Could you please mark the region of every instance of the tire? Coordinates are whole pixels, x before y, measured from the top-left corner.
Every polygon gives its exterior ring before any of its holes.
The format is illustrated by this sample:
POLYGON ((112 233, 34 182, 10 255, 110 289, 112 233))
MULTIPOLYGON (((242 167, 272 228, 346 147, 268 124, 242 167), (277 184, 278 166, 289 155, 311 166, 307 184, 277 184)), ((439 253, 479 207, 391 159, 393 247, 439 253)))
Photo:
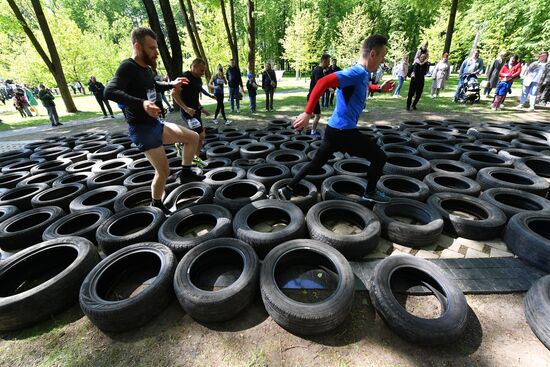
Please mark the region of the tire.
POLYGON ((337 176, 329 177, 321 184, 321 196, 324 201, 331 200, 345 200, 363 204, 369 203, 363 198, 367 185, 367 181, 359 177, 342 175, 337 176))
POLYGON ((30 156, 33 152, 31 149, 24 148, 22 149, 12 150, 1 153, 0 154, 0 162, 4 162, 20 158, 29 158, 30 156))
POLYGON ((386 154, 391 153, 403 154, 418 155, 418 151, 416 148, 409 146, 394 144, 386 144, 381 147, 381 148, 386 154))
POLYGON ((526 212, 514 215, 509 221, 504 232, 503 239, 509 249, 522 260, 547 273, 550 273, 550 212, 526 212))
MULTIPOLYGON (((333 167, 328 164, 324 164, 319 170, 315 171, 308 172, 308 174, 303 179, 315 185, 319 190, 323 182, 328 178, 333 176, 335 171, 333 167)), ((291 172, 293 177, 297 175, 304 166, 308 164, 308 162, 304 162, 296 165, 292 167, 291 172)))
POLYGON ((116 170, 108 171, 97 173, 92 173, 90 177, 86 181, 86 186, 91 190, 102 187, 106 186, 117 185, 123 185, 126 178, 130 175, 131 171, 124 169, 120 170, 116 170))
POLYGON ((297 151, 302 152, 307 154, 311 149, 309 143, 304 141, 300 141, 292 140, 281 144, 280 149, 283 150, 297 151))
POLYGON ((117 154, 117 158, 129 158, 135 161, 139 159, 143 159, 146 158, 143 152, 137 148, 129 148, 117 154))
POLYGON ((228 182, 217 188, 214 197, 214 204, 224 207, 230 211, 234 215, 239 209, 252 202, 265 199, 266 197, 266 190, 264 185, 255 181, 243 179, 236 181, 228 182))
POLYGON ((131 149, 132 143, 131 139, 126 135, 127 136, 122 136, 115 138, 110 137, 112 138, 109 139, 109 143, 113 145, 122 145, 124 149, 124 150, 131 149))
POLYGON ((244 139, 248 137, 248 133, 241 131, 229 131, 223 133, 219 135, 219 139, 222 141, 226 141, 230 142, 235 141, 240 139, 244 139))
POLYGON ((272 184, 284 178, 290 177, 290 169, 284 165, 264 163, 255 166, 249 169, 246 175, 247 178, 261 183, 265 186, 266 190, 270 189, 272 184))
POLYGON ((206 173, 203 182, 212 187, 214 191, 221 186, 227 183, 231 182, 240 181, 246 177, 247 173, 244 169, 239 168, 230 166, 231 167, 223 167, 212 170, 206 173))
POLYGON ((133 244, 143 242, 157 242, 158 238, 157 234, 161 225, 166 218, 161 208, 153 207, 139 207, 116 212, 99 226, 96 232, 96 236, 98 244, 105 254, 110 254, 133 244))
POLYGON ((92 208, 81 212, 71 213, 60 218, 45 229, 42 235, 42 240, 45 241, 67 236, 73 236, 85 238, 97 246, 96 232, 98 227, 112 215, 111 211, 105 208, 98 207, 96 208, 92 208))
POLYGON ((442 159, 457 160, 463 152, 460 149, 450 145, 438 143, 425 143, 419 145, 418 148, 419 155, 428 160, 438 159, 442 159))
POLYGON ((230 142, 226 141, 214 141, 204 145, 202 149, 205 151, 207 151, 210 149, 217 147, 224 146, 228 146, 230 142))
POLYGON ((43 207, 41 208, 31 209, 12 216, 1 223, 0 224, 0 248, 5 251, 11 251, 29 247, 42 241, 42 234, 45 229, 60 218, 65 214, 61 208, 55 207, 43 207))
POLYGON ((0 188, 4 188, 8 189, 15 188, 18 183, 31 175, 30 174, 29 172, 19 171, 20 172, 5 173, 1 173, 0 176, 0 188))
POLYGON ((426 204, 412 199, 403 199, 399 198, 385 204, 376 204, 374 207, 374 212, 379 218, 382 228, 382 236, 391 241, 404 246, 417 247, 427 246, 436 242, 439 238, 443 230, 443 220, 438 212, 426 204), (411 224, 395 219, 394 216, 405 216, 415 221, 411 224))
POLYGON ((183 257, 187 252, 196 246, 208 240, 223 237, 231 237, 231 224, 232 216, 229 210, 217 205, 209 204, 201 204, 179 210, 171 215, 162 225, 158 232, 159 242, 167 245, 174 253, 179 258, 183 257), (208 226, 206 233, 201 233, 206 230, 204 228, 199 232, 191 233, 200 226, 208 226))
POLYGON ((38 164, 33 167, 32 167, 30 171, 31 175, 36 175, 47 172, 58 171, 65 171, 66 169, 71 163, 70 161, 62 161, 52 160, 50 161, 46 161, 38 164))
POLYGON ((502 231, 507 220, 505 214, 497 207, 481 199, 466 195, 454 193, 437 193, 429 197, 427 203, 440 213, 444 221, 444 231, 454 237, 462 237, 475 240, 489 240, 498 237, 502 231), (468 214, 472 218, 451 214, 455 210, 468 214))
POLYGON ((510 160, 498 155, 494 153, 476 152, 466 152, 461 156, 460 161, 468 164, 479 170, 483 168, 490 167, 511 167, 513 162, 510 160))
MULTIPOLYGON (((141 207, 146 207, 151 204, 152 198, 151 187, 147 186, 143 186, 135 189, 130 190, 125 193, 117 198, 114 203, 113 208, 114 212, 116 213, 130 209, 141 207)), ((157 240, 150 240, 155 242, 157 240)))
POLYGON ((259 142, 257 143, 253 143, 240 147, 240 157, 247 159, 256 159, 261 158, 266 159, 267 155, 276 150, 275 145, 269 143, 263 142, 259 142))
POLYGON ((169 194, 164 201, 165 205, 173 212, 195 205, 204 204, 209 204, 213 202, 214 192, 210 186, 202 182, 191 182, 178 187, 169 194))
POLYGON ((550 179, 550 158, 546 156, 541 157, 533 157, 523 158, 519 160, 514 162, 515 168, 531 173, 543 178, 550 179))
POLYGON ((206 153, 206 155, 208 159, 219 158, 226 158, 231 160, 232 161, 239 158, 240 156, 239 152, 240 150, 239 148, 234 146, 227 145, 225 146, 220 146, 212 148, 209 149, 206 153))
POLYGON ((76 183, 78 184, 70 184, 46 189, 35 195, 31 200, 31 206, 34 208, 49 206, 57 206, 67 213, 69 212, 69 205, 72 200, 84 193, 86 189, 84 185, 76 183))
POLYGON ((471 179, 461 175, 442 173, 431 173, 425 177, 423 181, 428 187, 431 193, 448 192, 458 193, 471 196, 478 197, 482 188, 479 183, 471 179))
POLYGON ((546 197, 550 184, 547 180, 536 175, 532 175, 525 171, 509 168, 497 168, 487 167, 489 168, 484 168, 479 171, 476 179, 484 190, 497 187, 504 188, 508 188, 520 190, 538 195, 542 197, 546 197))
POLYGON ((29 185, 40 184, 45 184, 49 186, 54 185, 52 183, 68 174, 64 171, 49 171, 51 172, 46 172, 34 175, 31 175, 22 180, 17 183, 16 187, 25 187, 29 185))
POLYGON ((538 157, 544 156, 544 154, 540 152, 530 150, 515 148, 508 148, 510 149, 505 149, 498 152, 498 155, 500 155, 506 158, 506 159, 510 159, 514 161, 519 160, 523 158, 538 157))
POLYGON ((20 211, 24 211, 32 209, 31 200, 34 196, 43 191, 49 188, 49 186, 45 184, 30 184, 25 186, 12 188, 0 194, 0 206, 8 205, 12 205, 17 207, 20 211))
POLYGON ((5 174, 8 173, 18 172, 25 171, 29 172, 30 170, 38 164, 45 161, 41 159, 29 159, 23 158, 15 161, 2 167, 1 172, 5 174))
POLYGON ((110 171, 124 169, 130 169, 129 166, 133 163, 132 159, 128 158, 118 158, 102 162, 98 162, 97 164, 93 166, 91 170, 93 173, 97 173, 110 171))
POLYGON ((224 167, 231 166, 232 162, 230 159, 224 158, 212 158, 214 159, 209 159, 204 161, 207 165, 206 167, 202 169, 204 173, 206 173, 214 169, 224 167))
POLYGON ((92 167, 96 164, 102 162, 99 160, 87 160, 71 164, 64 170, 68 173, 87 172, 91 172, 92 167))
POLYGON ((92 141, 80 144, 79 145, 77 140, 76 144, 77 143, 73 149, 74 150, 86 150, 92 153, 107 145, 107 143, 103 141, 92 141))
POLYGON ((369 210, 365 209, 362 205, 347 201, 333 200, 318 203, 309 210, 306 217, 306 221, 309 233, 311 238, 327 244, 331 246, 337 250, 348 259, 360 259, 377 247, 381 231, 381 226, 377 217, 369 210), (351 233, 339 233, 330 227, 338 219, 343 220, 357 228, 351 233))
MULTIPOLYGON (((256 143, 256 141, 255 139, 247 138, 242 138, 240 139, 234 140, 229 144, 230 146, 239 148, 248 144, 255 143, 256 143)), ((247 133, 246 135, 248 135, 247 133)), ((239 155, 240 157, 240 154, 239 155)))
POLYGON ((475 143, 465 143, 457 144, 456 147, 460 149, 464 152, 471 152, 492 153, 497 153, 497 149, 487 145, 478 144, 474 142, 475 143))
POLYGON ((424 143, 440 143, 452 145, 456 142, 456 138, 450 134, 444 133, 439 133, 439 132, 424 130, 426 131, 418 131, 411 134, 411 139, 414 146, 418 146, 424 143))
POLYGON ((378 139, 378 144, 381 145, 386 145, 390 144, 399 145, 403 145, 408 146, 412 144, 411 140, 409 137, 394 135, 384 135, 379 138, 378 139))
POLYGON ((51 183, 52 187, 57 187, 70 184, 75 184, 77 183, 86 185, 87 180, 94 175, 90 172, 78 172, 80 173, 76 173, 64 175, 56 179, 56 180, 51 183))
POLYGON ((177 299, 185 312, 196 320, 203 322, 222 322, 232 319, 245 309, 253 300, 259 284, 259 271, 260 265, 256 254, 250 245, 232 238, 220 238, 207 241, 191 249, 180 261, 175 272, 173 285, 177 299), (216 290, 199 285, 201 272, 216 272, 216 269, 223 269, 226 274, 230 270, 239 272, 238 278, 230 285, 222 289, 216 290))
POLYGON ((16 206, 10 205, 2 205, 4 206, 0 206, 0 224, 7 219, 19 213, 20 211, 16 206))
POLYGON ((274 247, 289 240, 301 238, 306 233, 304 216, 300 209, 292 203, 287 201, 271 200, 260 200, 247 205, 238 211, 233 221, 233 232, 235 237, 247 243, 252 246, 261 259, 274 247), (284 228, 274 232, 269 232, 273 230, 273 224, 268 224, 261 230, 255 226, 264 223, 267 217, 276 225, 281 224, 287 224, 284 228))
POLYGON ((94 325, 104 332, 121 332, 136 328, 148 322, 165 309, 173 298, 172 280, 176 267, 176 259, 170 250, 164 245, 149 242, 135 244, 122 249, 105 258, 95 267, 91 271, 82 283, 79 298, 81 309, 94 325), (133 275, 154 280, 138 294, 124 295, 117 294, 117 285, 123 284, 124 277, 130 277, 133 275))
POLYGON ((406 198, 421 201, 425 201, 431 193, 427 185, 423 182, 417 179, 405 176, 397 175, 384 175, 379 180, 377 184, 377 189, 392 198, 406 198))
POLYGON ((141 159, 139 159, 135 160, 127 166, 127 170, 128 169, 133 173, 143 171, 147 171, 154 170, 154 168, 146 157, 141 159))
POLYGON ((486 190, 481 194, 480 198, 500 208, 509 219, 516 214, 528 211, 550 211, 550 201, 547 200, 537 195, 519 190, 507 188, 493 188, 486 190))
POLYGON ((71 149, 67 147, 51 147, 53 148, 49 148, 40 150, 35 150, 35 153, 34 153, 28 158, 33 159, 44 159, 47 161, 52 161, 56 160, 58 156, 71 152, 71 149))
POLYGON ((354 293, 354 277, 351 267, 345 258, 337 251, 328 245, 312 240, 296 240, 283 243, 272 250, 264 260, 260 273, 260 286, 263 303, 268 313, 275 322, 285 329, 293 333, 304 335, 322 334, 331 330, 343 323, 351 311, 354 293), (301 266, 306 265, 317 269, 321 266, 328 266, 330 272, 338 276, 336 288, 330 297, 318 302, 310 303, 297 302, 285 295, 279 287, 276 278, 276 271, 281 268, 283 263, 285 268, 291 265, 301 266))
POLYGON ((408 255, 399 255, 386 258, 376 265, 370 285, 369 292, 372 304, 380 316, 393 331, 401 337, 415 344, 432 345, 448 344, 456 340, 465 332, 468 319, 468 305, 466 299, 461 291, 455 283, 450 281, 440 268, 427 260, 408 255), (410 285, 425 287, 438 298, 442 309, 442 315, 435 319, 429 319, 418 317, 409 313, 397 300, 391 288, 398 285, 404 290, 410 285))
POLYGON ((0 298, 0 331, 7 331, 18 330, 48 319, 53 315, 69 307, 77 301, 79 289, 85 276, 99 261, 99 256, 92 243, 82 238, 76 237, 65 237, 41 243, 26 249, 6 259, 0 268, 0 279, 2 279, 2 298, 0 298), (40 280, 45 279, 42 283, 33 287, 40 280))
MULTIPOLYGON (((465 133, 461 133, 458 129, 452 129, 459 132, 454 133, 450 133, 450 135, 454 136, 456 141, 456 143, 473 143, 476 139, 472 136, 465 133)), ((457 146, 458 148, 458 145, 454 145, 457 146)))
POLYGON ((281 119, 273 119, 269 121, 268 122, 268 127, 287 128, 289 128, 291 124, 291 120, 287 119, 288 118, 283 118, 281 119))
POLYGON ((90 153, 89 151, 72 151, 61 155, 56 159, 61 160, 68 160, 72 162, 73 164, 87 160, 90 153))
POLYGON ((368 160, 360 158, 346 158, 348 159, 343 159, 336 162, 333 165, 334 170, 336 175, 344 175, 366 178, 371 164, 368 160))
POLYGON ((477 139, 492 139, 508 141, 508 142, 517 137, 518 133, 515 131, 508 129, 493 127, 481 127, 477 128, 470 128, 466 134, 473 136, 477 139))
MULTIPOLYGON (((302 210, 303 214, 307 214, 308 210, 314 205, 318 202, 318 190, 316 186, 312 183, 306 180, 300 180, 295 187, 293 191, 293 195, 290 201, 302 210)), ((278 200, 283 200, 277 191, 280 188, 288 184, 293 179, 287 178, 278 181, 273 184, 270 190, 270 198, 278 200)))
POLYGON ((478 171, 472 166, 463 162, 450 160, 431 160, 430 162, 431 170, 434 172, 439 173, 456 174, 471 178, 475 177, 478 171))
MULTIPOLYGON (((121 184, 121 185, 125 186, 128 190, 131 190, 145 186, 150 187, 155 175, 155 170, 148 170, 146 171, 141 171, 135 172, 129 171, 129 173, 124 179, 121 184)), ((109 172, 115 172, 114 170, 109 172)))
POLYGON ((95 207, 105 207, 112 211, 114 207, 114 203, 117 198, 128 191, 126 187, 122 186, 113 185, 111 186, 107 186, 91 190, 74 199, 69 206, 71 212, 83 211, 95 207))
POLYGON ((534 333, 541 342, 550 350, 550 329, 548 325, 548 321, 550 318, 550 275, 546 275, 535 282, 528 291, 524 299, 524 311, 527 322, 534 333))
POLYGON ((503 149, 507 149, 513 146, 511 143, 503 140, 491 139, 479 139, 474 142, 474 143, 480 145, 488 146, 498 151, 503 149))
POLYGON ((279 150, 271 153, 266 157, 266 162, 272 164, 280 164, 286 166, 290 168, 296 164, 304 162, 308 159, 305 153, 299 151, 291 150, 279 150))
POLYGON ((315 147, 311 145, 312 144, 316 142, 319 142, 319 146, 321 142, 317 136, 313 136, 309 135, 299 134, 300 135, 296 135, 291 138, 291 141, 302 142, 304 142, 309 143, 312 150, 313 149, 317 149, 319 147, 315 148, 315 147))
POLYGON ((530 150, 538 151, 542 151, 550 149, 550 142, 537 139, 519 138, 512 140, 511 146, 513 147, 530 150))
POLYGON ((235 167, 243 169, 248 172, 248 170, 258 164, 260 164, 265 163, 265 159, 260 158, 256 159, 250 159, 240 158, 232 162, 232 166, 235 167))
POLYGON ((430 163, 425 159, 414 155, 404 154, 388 154, 386 163, 383 169, 384 174, 390 174, 403 175, 420 179, 427 175, 430 171, 430 163))
POLYGON ((119 153, 125 150, 124 146, 121 145, 109 144, 97 150, 93 153, 90 153, 89 159, 92 160, 96 160, 107 161, 112 159, 116 159, 118 154, 119 153))

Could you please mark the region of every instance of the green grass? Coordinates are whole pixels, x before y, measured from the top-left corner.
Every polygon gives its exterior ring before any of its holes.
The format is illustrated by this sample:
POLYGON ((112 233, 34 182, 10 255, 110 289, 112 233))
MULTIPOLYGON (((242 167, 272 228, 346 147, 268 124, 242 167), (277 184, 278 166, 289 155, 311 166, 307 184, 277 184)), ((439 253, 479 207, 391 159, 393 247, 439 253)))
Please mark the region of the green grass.
MULTIPOLYGON (((4 122, 0 123, 0 131, 3 131, 35 126, 46 125, 50 124, 49 120, 47 116, 36 116, 38 117, 27 118, 20 121, 6 123, 4 122)), ((102 116, 102 113, 98 112, 91 112, 87 111, 85 112, 80 112, 63 115, 59 118, 61 123, 77 120, 81 120, 90 118, 95 117, 102 116)))

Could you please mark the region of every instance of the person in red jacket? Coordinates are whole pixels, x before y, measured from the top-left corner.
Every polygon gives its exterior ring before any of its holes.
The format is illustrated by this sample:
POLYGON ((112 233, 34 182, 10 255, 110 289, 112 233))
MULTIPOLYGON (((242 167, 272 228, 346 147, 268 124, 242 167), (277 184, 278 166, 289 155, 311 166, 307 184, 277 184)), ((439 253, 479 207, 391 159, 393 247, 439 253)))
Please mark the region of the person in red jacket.
POLYGON ((500 110, 503 103, 508 93, 511 89, 514 80, 518 79, 521 73, 521 65, 518 61, 518 56, 514 54, 510 59, 509 63, 504 65, 501 69, 499 74, 500 80, 496 87, 495 96, 491 108, 493 110, 500 110))

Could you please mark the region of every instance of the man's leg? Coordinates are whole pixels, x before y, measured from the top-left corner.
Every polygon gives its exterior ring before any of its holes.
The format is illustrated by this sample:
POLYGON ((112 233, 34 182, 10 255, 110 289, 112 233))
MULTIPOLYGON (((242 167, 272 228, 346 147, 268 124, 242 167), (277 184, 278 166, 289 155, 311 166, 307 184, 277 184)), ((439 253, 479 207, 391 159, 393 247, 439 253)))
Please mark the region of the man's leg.
POLYGON ((99 104, 102 111, 105 117, 106 115, 107 117, 107 113, 105 109, 103 100, 100 96, 96 96, 96 100, 98 104, 99 104))
POLYGON ((109 103, 107 99, 103 99, 107 108, 108 112, 109 112, 110 116, 114 116, 113 112, 109 103))
POLYGON ((52 111, 53 107, 45 107, 47 111, 49 120, 51 125, 52 126, 56 126, 57 123, 56 122, 52 111))
POLYGON ((317 127, 321 117, 321 113, 319 112, 314 115, 314 117, 312 125, 312 130, 311 128, 312 133, 316 131, 317 129, 317 127))
POLYGON ((61 125, 60 121, 59 120, 58 114, 55 106, 52 107, 52 112, 54 119, 56 123, 56 125, 61 125))
POLYGON ((525 103, 527 100, 529 94, 530 86, 522 86, 522 93, 520 98, 520 102, 518 106, 519 107, 523 107, 525 103))
POLYGON ((459 78, 457 88, 455 94, 455 102, 458 99, 461 87, 462 87, 463 82, 461 77, 459 75, 459 78))
POLYGON ((270 92, 270 110, 273 111, 274 95, 274 90, 273 88, 270 92))
POLYGON ((153 201, 161 201, 164 194, 164 192, 166 181, 169 175, 169 166, 165 151, 163 145, 146 151, 144 153, 146 157, 154 168, 155 170, 155 175, 152 181, 151 186, 152 197, 153 201))
POLYGON ((407 98, 406 105, 407 110, 409 110, 411 106, 413 96, 415 92, 415 79, 411 79, 411 81, 409 87, 407 98))
POLYGON ((535 107, 536 97, 537 97, 538 83, 532 83, 531 86, 529 93, 529 98, 530 104, 529 108, 532 112, 533 111, 535 107))
POLYGON ((423 81, 418 82, 415 89, 415 97, 414 101, 412 105, 413 109, 416 109, 416 106, 421 97, 423 90, 424 85, 423 81))
POLYGON ((234 111, 235 97, 236 99, 235 92, 236 88, 229 87, 230 94, 230 98, 231 112, 235 112, 234 111))
POLYGON ((182 155, 182 165, 187 166, 191 166, 199 141, 199 137, 197 133, 191 130, 185 128, 181 126, 168 122, 164 123, 163 135, 162 140, 163 144, 169 144, 180 143, 184 144, 184 151, 182 155))
POLYGON ((239 91, 239 87, 236 87, 234 91, 234 100, 235 98, 237 112, 240 112, 240 106, 239 91))
POLYGON ((215 112, 214 116, 214 120, 217 120, 217 118, 221 109, 221 107, 223 104, 223 98, 224 96, 220 94, 217 94, 215 95, 217 103, 215 112))

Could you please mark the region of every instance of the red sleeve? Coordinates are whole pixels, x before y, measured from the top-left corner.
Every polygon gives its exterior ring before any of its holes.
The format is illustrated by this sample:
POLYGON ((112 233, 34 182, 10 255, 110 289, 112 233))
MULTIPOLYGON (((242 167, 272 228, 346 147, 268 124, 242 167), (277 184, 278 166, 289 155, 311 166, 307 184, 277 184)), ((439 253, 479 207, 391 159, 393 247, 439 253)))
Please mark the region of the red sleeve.
POLYGON ((521 73, 521 67, 519 63, 518 64, 513 67, 512 66, 511 74, 511 78, 514 79, 519 78, 519 77, 521 73))
POLYGON ((336 73, 332 73, 320 79, 319 80, 311 92, 309 98, 307 105, 304 111, 309 114, 313 114, 314 109, 320 98, 327 89, 332 88, 339 88, 339 82, 336 73))
POLYGON ((375 84, 369 84, 368 89, 369 87, 369 91, 373 92, 377 92, 381 91, 379 89, 379 85, 375 84))
POLYGON ((500 78, 504 78, 510 75, 508 75, 510 71, 506 65, 504 65, 501 70, 499 74, 500 78))

